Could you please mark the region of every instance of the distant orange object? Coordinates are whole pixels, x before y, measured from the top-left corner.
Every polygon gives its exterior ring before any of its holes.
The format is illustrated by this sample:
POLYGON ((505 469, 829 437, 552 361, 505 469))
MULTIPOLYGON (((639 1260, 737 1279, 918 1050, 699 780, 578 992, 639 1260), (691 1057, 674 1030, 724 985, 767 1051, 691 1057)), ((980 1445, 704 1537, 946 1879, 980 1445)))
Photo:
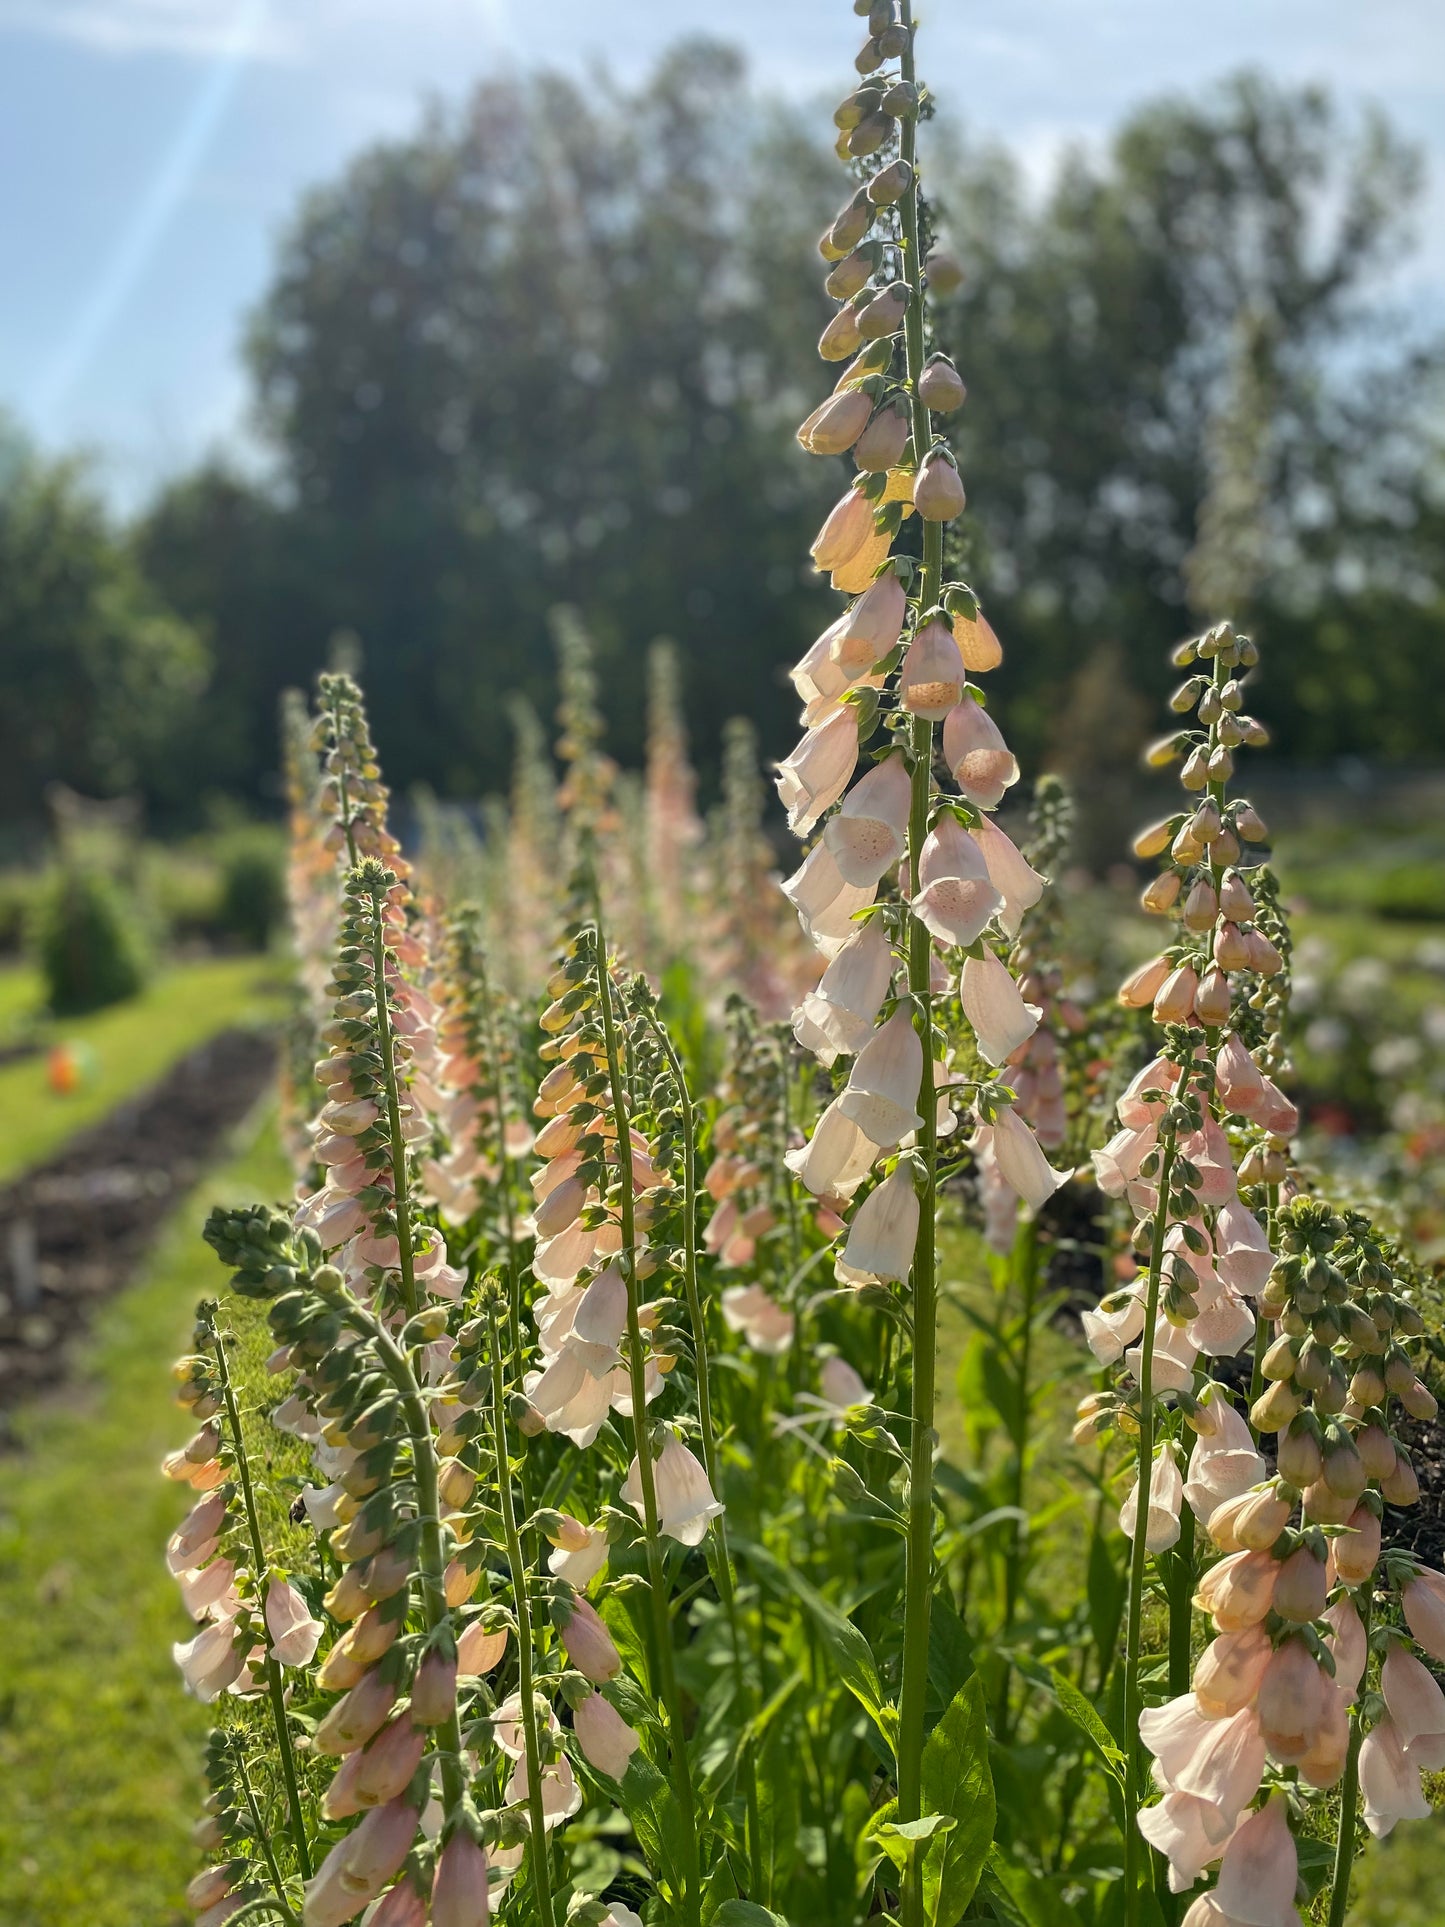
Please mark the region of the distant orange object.
POLYGON ((90 1067, 87 1054, 68 1044, 62 1043, 52 1048, 47 1057, 47 1080, 51 1090, 61 1096, 73 1094, 86 1082, 90 1067))

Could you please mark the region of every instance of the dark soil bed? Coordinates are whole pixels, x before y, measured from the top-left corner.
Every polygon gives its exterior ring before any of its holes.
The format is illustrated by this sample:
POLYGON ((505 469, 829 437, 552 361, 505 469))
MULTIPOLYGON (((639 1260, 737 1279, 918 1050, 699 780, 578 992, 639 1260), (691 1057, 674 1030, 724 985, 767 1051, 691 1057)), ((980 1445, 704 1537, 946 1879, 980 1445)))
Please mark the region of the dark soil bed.
POLYGON ((257 1030, 237 1029, 222 1033, 181 1060, 163 1079, 69 1141, 59 1155, 0 1190, 0 1449, 9 1441, 8 1413, 25 1400, 57 1386, 67 1376, 73 1344, 84 1333, 99 1302, 125 1286, 167 1212, 196 1182, 230 1130, 259 1098, 274 1070, 275 1039, 257 1030))

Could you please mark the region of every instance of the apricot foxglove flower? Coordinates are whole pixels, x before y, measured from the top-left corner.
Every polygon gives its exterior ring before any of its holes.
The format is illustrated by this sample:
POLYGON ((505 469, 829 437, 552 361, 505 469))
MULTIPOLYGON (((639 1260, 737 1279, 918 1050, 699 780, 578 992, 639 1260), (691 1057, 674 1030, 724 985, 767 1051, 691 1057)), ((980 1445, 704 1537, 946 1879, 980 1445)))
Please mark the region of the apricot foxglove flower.
POLYGON ((996 809, 1006 789, 1019 780, 1019 766, 993 719, 970 694, 965 694, 943 721, 943 755, 962 794, 982 810, 996 809))
POLYGON ((421 1821, 417 1809, 398 1799, 372 1811, 331 1849, 312 1880, 306 1884, 302 1918, 304 1927, 343 1927, 383 1891, 399 1870, 411 1848, 421 1821))
POLYGON ((990 879, 1000 895, 999 923, 1006 936, 1017 936, 1024 915, 1042 896, 1046 880, 1035 870, 993 818, 983 815, 970 833, 983 857, 990 879))
POLYGON ((1240 1927, 1296 1927, 1295 1895, 1298 1878, 1298 1855, 1288 1821, 1288 1808, 1284 1794, 1276 1792, 1237 1829, 1224 1851, 1214 1898, 1226 1918, 1240 1923, 1240 1927))
POLYGON ((943 720, 963 696, 966 680, 963 659, 951 628, 936 617, 922 626, 910 642, 901 667, 899 688, 902 707, 911 714, 933 721, 943 720))
POLYGON ((857 934, 858 926, 852 920, 856 912, 874 902, 877 886, 853 886, 845 883, 825 842, 820 839, 796 872, 782 884, 783 893, 793 904, 806 937, 826 956, 832 957, 857 934))
POLYGON ((959 987, 964 1013, 974 1031, 980 1054, 990 1065, 1000 1066, 1036 1031, 1042 1014, 1038 1006, 1026 1003, 1005 964, 990 950, 985 949, 982 955, 965 958, 959 987))
POLYGON ((991 1153, 1000 1176, 1031 1210, 1037 1211, 1068 1180, 1068 1173, 1059 1171, 1050 1165, 1033 1131, 1011 1105, 998 1112, 992 1124, 981 1126, 972 1141, 978 1154, 991 1153))
MULTIPOLYGON (((671 1430, 666 1434, 661 1453, 654 1462, 653 1472, 659 1531, 686 1545, 700 1545, 710 1520, 722 1514, 724 1506, 713 1494, 704 1466, 671 1430)), ((638 1462, 634 1457, 622 1489, 622 1498, 643 1518, 644 1506, 638 1462)))
POLYGON ((801 1044, 812 1051, 826 1067, 840 1054, 854 1054, 866 1043, 894 976, 895 960, 885 929, 877 919, 870 919, 832 956, 815 990, 804 997, 795 1014, 793 1031, 801 1044))
POLYGON ((845 796, 841 807, 826 825, 823 838, 845 883, 858 887, 875 886, 886 871, 898 863, 905 848, 911 800, 911 780, 901 755, 895 752, 873 766, 845 796))
POLYGON ((431 1927, 489 1927, 489 1870, 485 1850, 462 1828, 448 1839, 437 1859, 431 1895, 431 1927))
POLYGON ((950 811, 945 811, 923 844, 919 862, 919 892, 909 907, 935 938, 947 945, 966 947, 977 940, 1002 901, 978 845, 950 811))
POLYGON ((267 1584, 264 1615, 271 1642, 271 1653, 282 1666, 307 1667, 313 1658, 324 1628, 323 1623, 311 1615, 303 1597, 289 1581, 273 1578, 267 1584))
POLYGON ((911 1160, 905 1158, 864 1200, 855 1213, 838 1267, 840 1275, 849 1282, 864 1282, 871 1279, 903 1281, 909 1276, 921 1213, 911 1160))
POLYGON ((857 711, 845 706, 834 716, 806 734, 789 757, 778 765, 776 787, 787 812, 790 829, 802 836, 841 798, 852 777, 859 756, 857 711))
MULTIPOLYGON (((1160 1448, 1153 1462, 1145 1538, 1147 1550, 1156 1555, 1174 1545, 1180 1536, 1183 1499, 1183 1482, 1172 1447, 1165 1445, 1160 1448)), ((1136 1478, 1134 1485, 1120 1508, 1119 1526, 1124 1535, 1132 1539, 1137 1531, 1142 1479, 1136 1478)))
POLYGON ((1410 1766, 1438 1772, 1445 1763, 1445 1695, 1431 1672, 1397 1640, 1392 1640, 1381 1671, 1381 1691, 1410 1766))
POLYGON ((871 1142, 882 1149, 894 1145, 908 1132, 921 1129, 924 1124, 916 1109, 923 1069, 923 1047, 914 1028, 910 1006, 901 1004, 877 1031, 856 1057, 847 1085, 836 1101, 844 1116, 852 1120, 871 1142))
POLYGON ((1364 1801, 1364 1818, 1368 1829, 1377 1838, 1386 1837, 1401 1819, 1428 1819, 1432 1810, 1422 1791, 1419 1767, 1408 1758, 1402 1734, 1393 1717, 1388 1712, 1363 1740, 1359 1758, 1359 1782, 1364 1801))
POLYGON ((591 1765, 614 1780, 622 1780, 633 1754, 641 1742, 639 1736, 600 1693, 594 1692, 573 1711, 573 1726, 582 1752, 591 1765))

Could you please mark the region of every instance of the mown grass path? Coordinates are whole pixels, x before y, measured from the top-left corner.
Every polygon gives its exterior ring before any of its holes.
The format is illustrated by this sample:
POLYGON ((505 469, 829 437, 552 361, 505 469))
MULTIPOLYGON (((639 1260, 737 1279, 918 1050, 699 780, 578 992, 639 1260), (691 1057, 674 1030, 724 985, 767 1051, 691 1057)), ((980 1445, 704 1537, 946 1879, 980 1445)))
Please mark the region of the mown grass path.
MULTIPOLYGON (((50 1088, 46 1051, 0 1065, 0 1183, 48 1157, 73 1134, 155 1080, 191 1049, 230 1026, 276 1017, 282 985, 281 967, 272 959, 252 955, 207 960, 176 966, 159 975, 139 998, 92 1015, 45 1024, 45 1042, 77 1045, 88 1066, 79 1088, 65 1095, 50 1088)), ((31 971, 0 972, 0 1041, 12 1040, 39 999, 39 981, 31 971)))
MULTIPOLYGON (((163 1559, 164 1540, 185 1509, 186 1493, 157 1476, 161 1456, 188 1434, 185 1415, 169 1401, 168 1363, 188 1346, 195 1302, 224 1286, 226 1275, 199 1235, 205 1212, 214 1201, 283 1197, 291 1188, 270 1124, 200 1184, 173 1217, 137 1283, 103 1307, 73 1384, 63 1396, 22 1414, 17 1427, 23 1450, 0 1464, 0 1919, 9 1927, 169 1927, 186 1919, 181 1893, 197 1862, 187 1834, 200 1809, 200 1743, 209 1724, 207 1709, 183 1695, 169 1647, 188 1627, 163 1559)), ((234 964, 238 995, 248 979, 234 964)))

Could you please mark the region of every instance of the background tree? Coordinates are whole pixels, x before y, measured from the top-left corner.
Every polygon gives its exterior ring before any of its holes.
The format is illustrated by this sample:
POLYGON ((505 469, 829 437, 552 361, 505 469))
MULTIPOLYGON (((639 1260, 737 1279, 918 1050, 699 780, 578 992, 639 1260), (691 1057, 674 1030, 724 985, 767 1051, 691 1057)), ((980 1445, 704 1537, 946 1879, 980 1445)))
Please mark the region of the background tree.
MULTIPOLYGON (((712 794, 723 719, 746 709, 769 756, 792 741, 795 705, 783 672, 826 618, 830 599, 796 562, 838 483, 795 451, 790 430, 818 397, 805 342, 825 314, 814 238, 833 207, 832 164, 790 112, 751 93, 739 56, 713 43, 685 43, 636 89, 545 74, 481 86, 464 105, 432 108, 413 138, 374 146, 303 204, 248 337, 259 411, 277 466, 265 488, 207 469, 167 490, 139 533, 145 567, 167 597, 208 635, 217 663, 203 731, 205 770, 255 792, 271 762, 276 692, 323 663, 336 630, 358 636, 384 757, 399 789, 423 779, 444 796, 503 787, 495 719, 504 692, 553 706, 546 611, 574 604, 594 635, 615 752, 641 761, 646 648, 659 633, 677 636, 688 725, 712 794)), ((999 690, 1011 733, 1039 755, 1080 687, 1157 698, 1165 646, 1188 625, 1189 557, 1222 557, 1270 643, 1268 704, 1282 754, 1316 762, 1362 747, 1398 761, 1436 756, 1438 728, 1421 696, 1444 638, 1437 450, 1423 431, 1440 363, 1374 297, 1405 249, 1420 177, 1416 157, 1375 117, 1352 123, 1321 94, 1244 77, 1136 112, 1099 156, 1067 155, 1048 194, 1032 199, 1008 155, 969 144, 944 115, 927 127, 934 209, 969 271, 941 333, 975 392, 961 419, 973 569, 1009 651, 999 690), (1250 500, 1248 556, 1238 555, 1244 485, 1250 500), (1077 685, 1096 649, 1118 652, 1077 685)))
POLYGON ((13 831, 40 826, 45 788, 55 781, 99 797, 139 788, 164 807, 177 801, 180 739, 191 722, 207 675, 207 657, 199 635, 164 604, 107 518, 79 463, 43 461, 17 437, 0 428, 0 817, 13 831))

